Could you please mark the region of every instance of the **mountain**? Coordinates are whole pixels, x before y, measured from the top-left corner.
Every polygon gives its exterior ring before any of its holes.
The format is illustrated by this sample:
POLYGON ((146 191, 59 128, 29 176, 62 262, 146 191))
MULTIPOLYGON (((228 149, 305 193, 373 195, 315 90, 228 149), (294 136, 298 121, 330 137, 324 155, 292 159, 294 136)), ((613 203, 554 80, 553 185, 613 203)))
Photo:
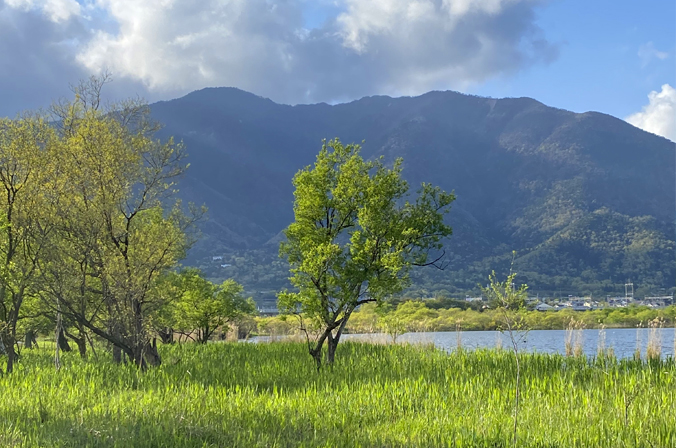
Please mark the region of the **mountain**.
POLYGON ((312 164, 324 138, 339 137, 344 143, 363 142, 362 154, 367 158, 382 156, 387 160, 404 157, 404 175, 413 188, 424 180, 456 192, 457 198, 448 219, 455 232, 446 245, 448 266, 443 272, 427 268, 416 273, 413 287, 429 295, 442 288, 452 294, 469 293, 494 269, 505 272, 511 260, 512 249, 517 251, 515 267, 531 290, 551 294, 578 293, 615 294, 629 278, 645 294, 656 294, 676 285, 676 244, 675 145, 668 140, 643 131, 609 115, 593 112, 579 114, 553 108, 529 98, 492 99, 451 92, 432 92, 416 97, 372 96, 344 104, 283 105, 234 88, 209 88, 151 106, 154 117, 165 125, 161 136, 173 136, 186 144, 190 168, 179 186, 184 199, 209 206, 209 220, 202 225, 203 236, 186 262, 200 266, 213 278, 233 276, 251 291, 274 290, 284 287, 288 271, 275 255, 282 230, 293 219, 291 178, 300 168, 312 164))

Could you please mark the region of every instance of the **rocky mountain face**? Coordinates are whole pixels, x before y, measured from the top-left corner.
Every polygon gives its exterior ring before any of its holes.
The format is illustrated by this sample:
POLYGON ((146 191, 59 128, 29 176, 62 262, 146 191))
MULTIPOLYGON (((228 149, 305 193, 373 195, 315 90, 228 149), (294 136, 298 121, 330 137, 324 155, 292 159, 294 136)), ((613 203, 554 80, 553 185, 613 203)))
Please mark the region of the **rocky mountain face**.
POLYGON ((282 229, 293 219, 291 178, 300 168, 312 164, 324 138, 340 138, 344 143, 362 142, 364 157, 404 158, 404 175, 414 190, 423 180, 456 192, 457 198, 448 220, 455 232, 446 245, 449 265, 444 271, 427 269, 416 272, 413 287, 430 296, 442 289, 454 294, 469 292, 486 279, 491 270, 506 271, 516 249, 515 268, 534 291, 551 294, 578 293, 612 294, 630 278, 644 294, 659 294, 676 285, 676 214, 675 143, 641 130, 613 117, 593 112, 579 114, 549 107, 530 98, 489 99, 452 92, 431 92, 418 97, 368 97, 346 104, 282 105, 233 88, 212 88, 194 92, 182 98, 152 105, 153 116, 165 125, 162 134, 183 141, 188 148, 190 168, 179 186, 184 199, 209 206, 209 220, 202 225, 203 236, 185 263, 200 266, 213 278, 234 276, 250 290, 283 288, 287 273, 275 256, 282 229), (212 264, 214 256, 222 256, 228 262, 212 264))

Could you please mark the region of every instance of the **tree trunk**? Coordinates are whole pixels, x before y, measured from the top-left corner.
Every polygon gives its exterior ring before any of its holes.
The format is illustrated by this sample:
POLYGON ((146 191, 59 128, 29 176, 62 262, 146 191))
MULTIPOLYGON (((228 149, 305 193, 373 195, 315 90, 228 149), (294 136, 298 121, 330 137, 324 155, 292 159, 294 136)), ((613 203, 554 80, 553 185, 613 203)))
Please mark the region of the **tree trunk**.
POLYGON ((8 343, 5 347, 7 355, 7 365, 6 372, 9 374, 13 372, 13 368, 15 361, 16 357, 16 353, 14 349, 14 345, 13 342, 10 346, 8 343))
POLYGON ((90 335, 86 333, 85 336, 86 336, 93 354, 95 358, 97 358, 97 354, 94 346, 93 341, 90 335))
POLYGON ((28 330, 25 335, 24 342, 24 347, 28 349, 32 349, 34 344, 35 345, 37 346, 36 336, 33 330, 28 330))
POLYGON ((120 347, 114 345, 112 349, 113 362, 116 364, 121 364, 122 362, 122 351, 120 347))
MULTIPOLYGON (((14 348, 15 342, 12 334, 5 333, 3 332, 0 336, 0 354, 3 354, 7 356, 6 373, 12 373, 14 364, 17 356, 14 348)), ((2 369, 0 369, 0 373, 2 373, 2 369)))
POLYGON ((322 361, 322 350, 324 342, 331 334, 331 329, 326 329, 320 338, 316 342, 313 348, 308 336, 306 332, 306 336, 308 344, 309 353, 315 361, 318 373, 321 369, 322 361))
POLYGON ((132 357, 134 364, 136 364, 141 370, 145 370, 147 366, 144 360, 143 351, 143 346, 138 346, 134 347, 133 353, 133 357, 132 357))
POLYGON ((334 338, 330 336, 327 341, 327 364, 332 367, 335 359, 335 352, 338 344, 339 338, 334 338))
POLYGON ((86 359, 87 357, 86 336, 85 338, 84 336, 80 338, 75 340, 78 347, 78 350, 80 355, 82 359, 86 359))
POLYGON ((155 367, 161 365, 161 359, 158 352, 156 348, 156 344, 145 343, 145 346, 141 346, 134 349, 133 358, 134 363, 142 370, 146 370, 150 366, 155 367))
POLYGON ((316 345, 315 348, 309 350, 309 353, 313 358, 315 360, 316 366, 318 373, 321 369, 322 359, 321 361, 322 356, 322 352, 323 340, 321 345, 316 345))
POLYGON ((64 329, 60 329, 59 333, 58 334, 58 345, 61 351, 66 352, 71 352, 72 350, 64 333, 64 329))
POLYGON ((331 366, 333 365, 335 358, 335 353, 340 339, 343 331, 351 314, 352 310, 348 310, 342 320, 341 324, 339 325, 335 337, 330 331, 327 338, 328 349, 327 354, 327 363, 331 366))
MULTIPOLYGON (((9 333, 3 332, 5 334, 0 334, 0 353, 7 355, 6 373, 12 373, 14 364, 17 356, 14 346, 15 346, 15 341, 13 335, 9 333)), ((0 371, 1 374, 1 368, 0 371)))
POLYGON ((73 340, 77 344, 79 353, 82 359, 87 359, 87 338, 88 336, 84 327, 84 326, 78 323, 76 326, 78 330, 78 336, 71 334, 67 331, 65 331, 66 336, 73 340))
POLYGON ((160 366, 161 362, 161 358, 157 349, 157 339, 153 338, 152 344, 148 344, 145 354, 145 358, 148 364, 154 367, 160 366))
POLYGON ((210 338, 213 331, 211 329, 209 325, 206 325, 206 327, 200 330, 198 330, 198 341, 202 344, 206 344, 210 338))
POLYGON ((87 359, 87 346, 86 348, 87 339, 86 335, 80 332, 80 338, 73 335, 66 331, 65 333, 67 337, 74 341, 78 347, 79 353, 82 359, 87 359))
POLYGON ((165 328, 157 331, 162 343, 165 344, 173 344, 174 342, 174 333, 173 328, 165 328))

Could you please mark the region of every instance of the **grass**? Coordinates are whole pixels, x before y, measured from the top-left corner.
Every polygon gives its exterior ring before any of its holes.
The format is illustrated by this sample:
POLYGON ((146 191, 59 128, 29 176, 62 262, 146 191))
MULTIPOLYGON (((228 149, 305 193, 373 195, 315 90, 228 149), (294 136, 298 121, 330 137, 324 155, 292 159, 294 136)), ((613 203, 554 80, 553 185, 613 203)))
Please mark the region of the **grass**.
MULTIPOLYGON (((75 353, 62 356, 62 370, 55 372, 51 349, 25 351, 15 373, 0 379, 0 446, 59 447, 105 446, 116 447, 510 447, 515 367, 513 356, 509 351, 462 351, 450 354, 429 347, 346 343, 339 346, 335 370, 317 373, 302 343, 247 344, 221 343, 202 346, 191 344, 162 347, 164 364, 143 374, 131 366, 116 366, 106 360, 82 362, 75 353)), ((676 367, 673 360, 645 362, 631 360, 595 359, 539 354, 522 355, 522 395, 518 446, 543 448, 566 447, 676 447, 676 367)))

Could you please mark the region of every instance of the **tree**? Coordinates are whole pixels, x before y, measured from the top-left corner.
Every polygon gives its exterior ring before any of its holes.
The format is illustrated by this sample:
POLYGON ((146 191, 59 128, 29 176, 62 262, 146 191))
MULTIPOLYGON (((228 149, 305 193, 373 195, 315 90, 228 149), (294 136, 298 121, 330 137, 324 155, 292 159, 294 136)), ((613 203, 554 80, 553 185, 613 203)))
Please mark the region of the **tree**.
POLYGON ((59 198, 60 180, 53 171, 57 150, 55 134, 43 117, 27 115, 16 119, 0 119, 0 353, 5 353, 7 357, 6 371, 11 373, 16 360, 17 326, 25 299, 36 293, 35 285, 38 278, 38 263, 44 253, 45 239, 52 229, 48 220, 51 203, 59 198))
POLYGON ((397 308, 389 306, 381 306, 378 319, 378 327, 392 338, 392 343, 396 344, 397 338, 407 331, 407 322, 404 321, 401 316, 397 314, 397 308))
POLYGON ((323 344, 328 343, 327 362, 333 364, 337 345, 350 316, 357 306, 370 302, 380 302, 387 297, 401 291, 409 282, 409 271, 412 266, 438 265, 444 253, 429 262, 429 251, 442 249, 441 239, 451 234, 451 228, 442 222, 455 196, 424 183, 413 203, 404 202, 409 190, 407 182, 401 178, 402 160, 398 158, 390 169, 381 160, 364 161, 360 154, 360 146, 352 144, 345 146, 337 139, 324 143, 313 167, 305 167, 294 176, 295 196, 294 208, 295 220, 284 232, 287 240, 280 244, 280 255, 288 260, 291 270, 290 280, 297 292, 284 291, 278 295, 279 308, 287 313, 296 313, 314 321, 322 328, 315 339, 305 332, 309 352, 316 362, 317 369, 321 369, 323 344))
POLYGON ((150 293, 157 278, 164 272, 174 267, 192 242, 187 232, 204 211, 192 207, 189 215, 184 214, 180 202, 173 200, 176 179, 186 170, 184 147, 170 139, 164 143, 153 137, 159 126, 150 119, 148 106, 143 101, 131 100, 102 108, 100 95, 106 76, 83 82, 74 88, 75 100, 58 102, 53 108, 62 148, 59 167, 66 180, 62 201, 54 214, 57 230, 53 235, 49 259, 41 265, 45 286, 45 303, 53 310, 58 310, 81 327, 112 344, 114 359, 119 362, 123 352, 140 367, 161 362, 152 340, 148 316, 156 307, 156 296, 150 293))
POLYGON ((149 321, 152 331, 156 333, 164 344, 173 344, 175 331, 178 325, 177 319, 178 315, 177 306, 181 299, 184 287, 181 276, 174 271, 167 271, 158 278, 153 286, 150 294, 155 297, 154 306, 149 312, 149 321))
MULTIPOLYGON (((514 355, 516 364, 516 372, 515 395, 513 422, 513 445, 517 445, 517 435, 520 392, 520 359, 519 344, 523 342, 527 333, 526 321, 517 313, 524 308, 527 296, 527 285, 523 284, 516 289, 514 281, 517 274, 510 268, 510 272, 505 282, 499 282, 494 270, 489 277, 489 285, 485 288, 481 287, 483 293, 489 300, 491 306, 497 309, 501 316, 501 331, 507 333, 510 339, 511 349, 514 355)), ((512 267, 517 253, 513 252, 512 267)))
POLYGON ((226 330, 229 325, 245 315, 252 314, 255 310, 255 304, 251 298, 246 298, 242 295, 243 287, 233 280, 226 280, 221 285, 216 285, 202 277, 199 270, 194 268, 185 270, 178 274, 182 292, 181 296, 175 307, 177 326, 187 334, 197 331, 197 342, 205 343, 209 340, 215 331, 220 328, 226 330))

